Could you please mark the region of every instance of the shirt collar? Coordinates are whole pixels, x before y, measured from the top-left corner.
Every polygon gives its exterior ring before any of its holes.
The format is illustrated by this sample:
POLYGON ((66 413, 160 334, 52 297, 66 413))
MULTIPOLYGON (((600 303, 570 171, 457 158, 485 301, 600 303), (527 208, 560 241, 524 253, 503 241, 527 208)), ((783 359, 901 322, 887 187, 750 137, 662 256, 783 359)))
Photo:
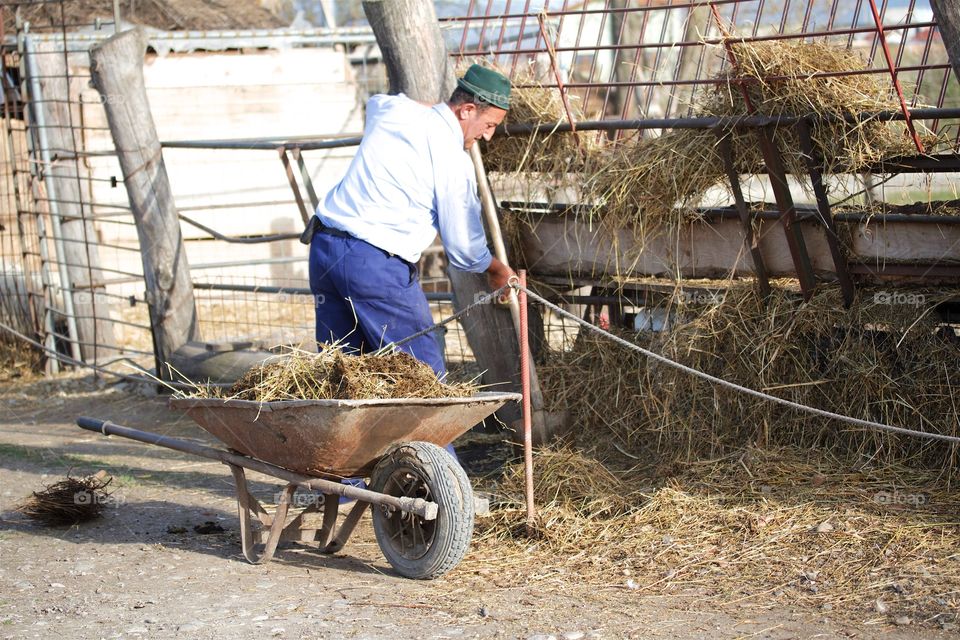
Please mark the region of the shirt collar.
POLYGON ((455 138, 462 149, 464 141, 463 131, 455 115, 450 107, 445 103, 442 102, 434 105, 433 109, 440 115, 443 120, 451 129, 451 136, 455 138))

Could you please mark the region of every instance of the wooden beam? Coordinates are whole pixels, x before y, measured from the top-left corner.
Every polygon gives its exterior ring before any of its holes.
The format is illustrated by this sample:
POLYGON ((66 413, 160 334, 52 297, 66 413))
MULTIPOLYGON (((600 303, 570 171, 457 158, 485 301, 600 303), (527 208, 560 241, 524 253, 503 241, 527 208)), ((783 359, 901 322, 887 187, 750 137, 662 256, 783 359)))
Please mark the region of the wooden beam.
POLYGON ((77 335, 83 360, 92 363, 117 354, 113 323, 110 318, 111 300, 103 295, 105 276, 101 268, 98 234, 92 221, 91 197, 87 172, 77 159, 80 119, 79 110, 71 111, 84 81, 78 80, 68 81, 69 71, 62 43, 38 42, 36 59, 41 96, 37 96, 37 108, 43 111, 44 128, 52 164, 41 168, 45 181, 55 183, 49 194, 55 194, 57 208, 61 219, 59 227, 63 243, 63 257, 70 282, 63 283, 65 296, 71 296, 76 319, 77 335))
POLYGON ((148 41, 142 29, 136 28, 113 36, 90 49, 92 83, 101 95, 123 175, 139 238, 159 375, 166 375, 164 364, 169 362, 174 352, 188 342, 200 339, 192 285, 178 218, 144 84, 143 61, 148 41))

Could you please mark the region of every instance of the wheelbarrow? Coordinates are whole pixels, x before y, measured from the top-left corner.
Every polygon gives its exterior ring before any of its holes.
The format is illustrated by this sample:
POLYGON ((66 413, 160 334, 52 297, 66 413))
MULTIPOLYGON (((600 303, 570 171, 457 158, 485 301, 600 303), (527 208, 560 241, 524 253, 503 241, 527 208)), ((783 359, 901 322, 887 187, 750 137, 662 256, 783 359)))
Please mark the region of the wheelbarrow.
POLYGON ((372 521, 377 542, 390 565, 402 576, 420 579, 436 578, 456 566, 467 552, 473 529, 475 506, 472 488, 464 470, 443 447, 509 401, 520 401, 521 394, 482 392, 471 397, 432 399, 316 400, 261 402, 238 400, 175 398, 168 401, 171 408, 187 412, 201 427, 228 446, 229 451, 86 417, 76 419, 82 429, 123 437, 220 461, 228 465, 236 483, 242 550, 246 560, 257 565, 271 560, 281 539, 319 543, 321 553, 340 552, 368 507, 373 506, 372 521), (287 481, 271 512, 248 491, 245 468, 287 481), (311 492, 309 503, 296 515, 290 508, 299 496, 298 487, 324 495, 322 505, 311 492), (341 498, 357 500, 338 529, 337 520, 341 498), (369 478, 369 490, 340 482, 345 478, 369 478), (261 526, 253 527, 254 516, 261 526))

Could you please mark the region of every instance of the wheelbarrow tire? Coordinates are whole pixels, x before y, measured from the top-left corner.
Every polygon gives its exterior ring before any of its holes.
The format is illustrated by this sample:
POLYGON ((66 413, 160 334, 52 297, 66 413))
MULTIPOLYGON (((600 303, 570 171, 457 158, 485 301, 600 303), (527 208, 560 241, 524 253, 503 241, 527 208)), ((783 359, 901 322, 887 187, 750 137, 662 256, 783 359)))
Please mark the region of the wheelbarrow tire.
POLYGON ((396 446, 377 464, 371 475, 371 490, 399 497, 421 498, 438 504, 438 514, 436 520, 425 520, 415 515, 378 505, 373 505, 373 526, 378 543, 389 564, 402 576, 417 579, 431 579, 446 573, 459 563, 469 547, 474 525, 474 502, 472 488, 464 470, 443 448, 427 442, 411 442, 396 446))

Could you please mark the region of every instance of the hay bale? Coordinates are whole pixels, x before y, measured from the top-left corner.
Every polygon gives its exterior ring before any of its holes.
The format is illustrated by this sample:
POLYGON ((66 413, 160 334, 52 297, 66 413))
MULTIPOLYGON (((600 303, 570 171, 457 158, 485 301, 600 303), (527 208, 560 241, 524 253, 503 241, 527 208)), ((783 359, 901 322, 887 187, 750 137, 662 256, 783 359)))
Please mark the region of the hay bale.
MULTIPOLYGON (((957 436, 960 432, 960 409, 954 401, 957 385, 955 372, 960 365, 960 347, 951 329, 940 328, 933 306, 948 293, 914 292, 909 299, 925 301, 919 306, 888 304, 869 290, 861 290, 854 306, 844 309, 837 289, 822 289, 806 304, 790 291, 777 288, 765 302, 747 285, 735 285, 714 304, 685 305, 681 298, 665 304, 678 314, 675 328, 669 332, 630 334, 626 338, 678 362, 729 381, 807 405, 866 420, 957 436)), ((942 443, 860 429, 751 398, 657 363, 593 334, 581 334, 572 350, 554 354, 538 369, 549 410, 570 412, 580 446, 600 448, 621 459, 616 447, 636 457, 656 456, 684 460, 718 456, 753 442, 829 448, 894 461, 951 469, 957 465, 955 448, 942 443)))
POLYGON ((99 518, 110 494, 105 490, 112 480, 102 471, 94 475, 83 478, 70 477, 47 486, 43 491, 35 492, 15 509, 28 518, 37 522, 44 526, 54 526, 73 525, 99 518))
MULTIPOLYGON (((615 228, 633 228, 641 238, 646 233, 663 228, 670 229, 696 218, 695 210, 710 187, 725 186, 725 168, 717 150, 717 138, 711 130, 676 129, 651 137, 634 136, 601 144, 595 135, 580 136, 589 143, 579 159, 571 134, 501 137, 490 141, 495 170, 535 173, 530 179, 575 186, 580 202, 595 205, 589 216, 615 228), (574 170, 581 174, 574 180, 568 174, 574 170)), ((848 116, 866 112, 899 110, 886 77, 870 74, 822 77, 815 74, 863 70, 867 65, 857 53, 824 43, 740 42, 731 45, 738 64, 721 75, 715 87, 702 93, 693 108, 698 117, 736 117, 751 114, 740 88, 745 87, 756 114, 769 116, 792 115, 848 116)), ((826 173, 855 172, 884 159, 916 152, 901 122, 856 121, 814 124, 812 132, 814 147, 826 164, 826 173)), ((556 89, 519 89, 516 114, 511 110, 509 122, 537 123, 566 121, 556 89)), ((738 173, 749 175, 758 174, 764 168, 754 129, 734 130, 731 141, 738 173)), ((788 172, 805 176, 806 168, 794 127, 782 127, 773 133, 788 172)), ((929 134, 924 134, 928 147, 935 142, 929 134)))
MULTIPOLYGON (((247 371, 226 393, 227 398, 265 402, 284 400, 428 398, 462 397, 474 395, 478 387, 471 383, 447 384, 439 380, 428 365, 403 352, 350 355, 338 346, 327 346, 318 353, 295 351, 273 358, 247 371)), ((214 389, 201 389, 200 396, 223 397, 214 389)))

